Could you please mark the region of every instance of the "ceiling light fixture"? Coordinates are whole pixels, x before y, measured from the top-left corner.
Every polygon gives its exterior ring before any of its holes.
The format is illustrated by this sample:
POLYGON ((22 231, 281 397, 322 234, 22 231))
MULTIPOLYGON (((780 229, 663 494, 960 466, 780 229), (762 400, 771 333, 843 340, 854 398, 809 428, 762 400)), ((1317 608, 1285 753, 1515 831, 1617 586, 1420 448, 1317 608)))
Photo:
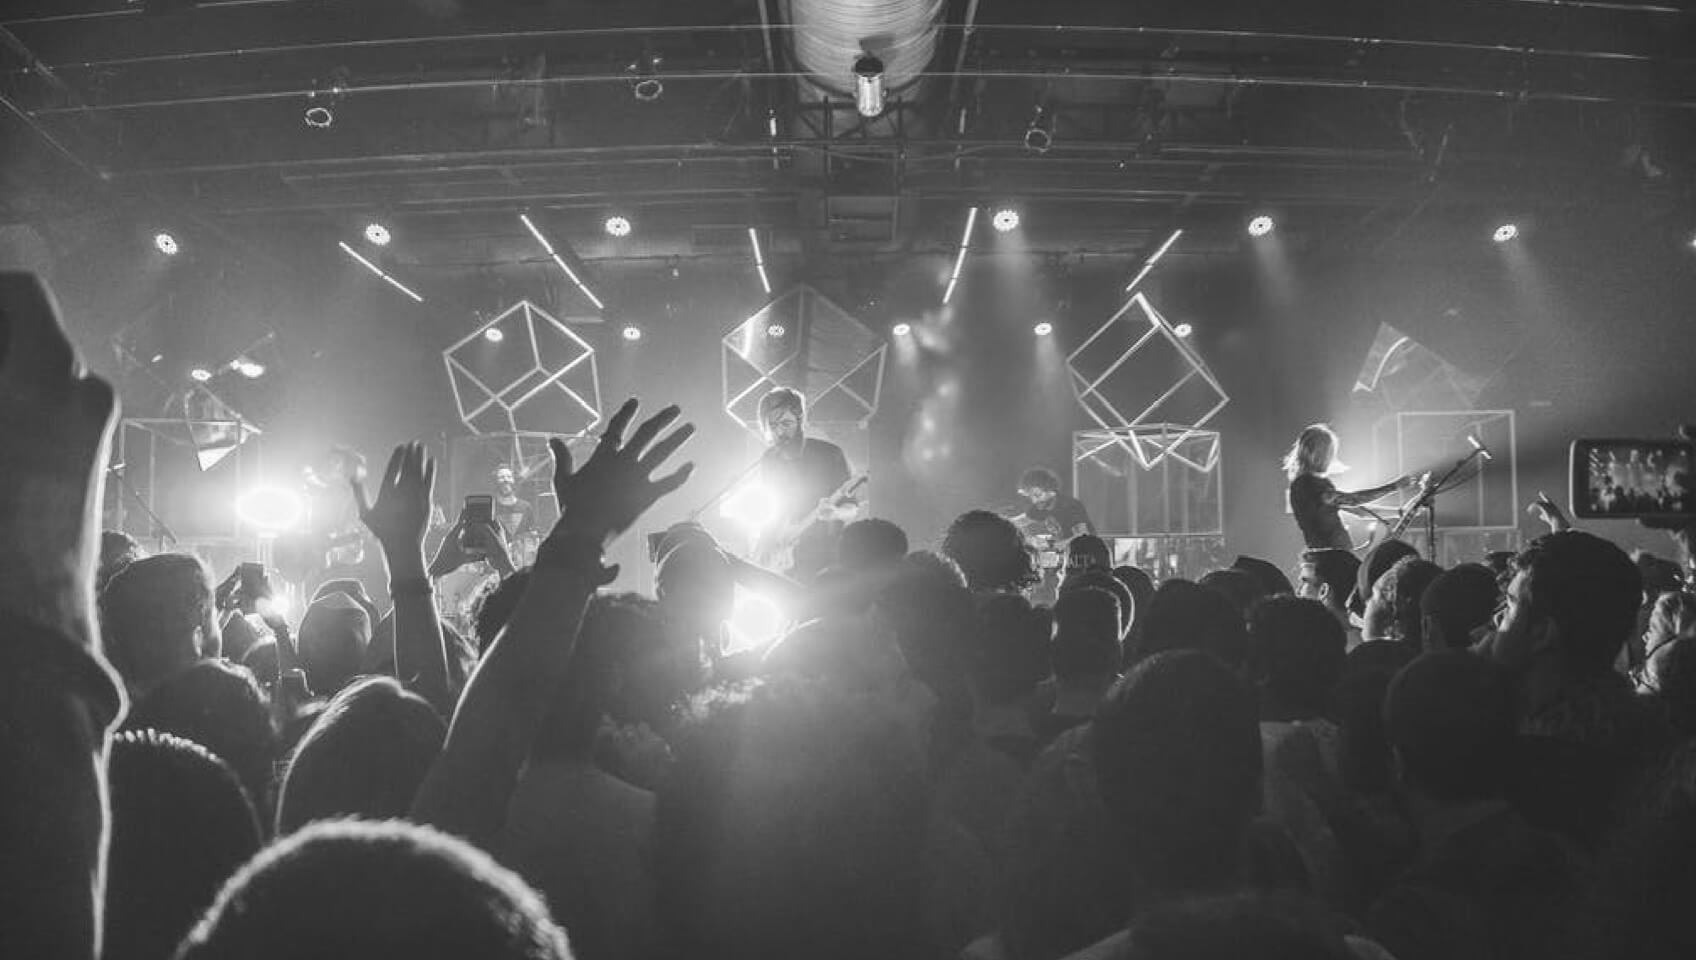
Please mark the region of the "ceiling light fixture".
POLYGON ((377 246, 385 246, 389 244, 392 238, 389 230, 382 223, 372 222, 365 227, 364 235, 368 242, 377 246))
POLYGON ((1270 234, 1275 226, 1273 218, 1267 215, 1257 215, 1248 222, 1247 231, 1251 237, 1260 237, 1270 234))
POLYGON ((554 247, 540 231, 526 214, 521 213, 519 218, 559 268, 595 306, 599 310, 605 310, 603 302, 591 291, 556 251, 554 247))
POLYGON ((950 301, 961 274, 977 218, 978 208, 974 206, 970 208, 957 255, 942 301, 945 306, 950 301))
POLYGON ((504 339, 504 333, 499 327, 490 327, 483 332, 483 336, 486 341, 492 343, 501 343, 504 339))
POLYGON ((614 237, 624 237, 629 235, 633 229, 630 219, 620 215, 609 216, 605 221, 604 228, 606 233, 614 237))
POLYGON ((172 234, 165 232, 157 233, 153 240, 155 247, 163 254, 174 257, 179 251, 179 245, 172 234))
POLYGON ((626 325, 622 330, 622 336, 624 340, 633 342, 641 339, 643 335, 642 331, 639 327, 632 325, 626 325))
POLYGON ((1010 208, 1003 208, 996 211, 992 218, 992 225, 996 231, 1004 233, 1012 231, 1018 227, 1021 219, 1018 211, 1010 208))
POLYGON ((1161 259, 1181 236, 1184 231, 1180 228, 1174 230, 1144 263, 1125 289, 1127 293, 1136 288, 1149 274, 1161 259))
POLYGON ((344 241, 338 241, 338 245, 342 250, 368 270, 417 302, 422 303, 424 299, 418 294, 384 271, 378 266, 355 250, 344 241))
POLYGON ((1024 135, 1024 144, 1027 149, 1040 154, 1048 152, 1052 145, 1051 121, 1047 117, 1042 106, 1038 104, 1035 108, 1032 120, 1024 135))
POLYGON ((1036 336, 1043 337, 1050 335, 1053 331, 1053 324, 1048 321, 1040 321, 1033 328, 1033 332, 1036 336))
POLYGON ((1493 241, 1499 244, 1508 242, 1516 238, 1519 234, 1519 230, 1516 224, 1510 223, 1505 223, 1498 226, 1494 231, 1492 237, 1493 241))
POLYGON ((906 322, 898 322, 891 329, 892 334, 897 337, 904 337, 910 334, 912 330, 911 325, 906 322))
POLYGON ((853 65, 853 71, 855 75, 856 105, 857 112, 864 118, 871 119, 878 117, 884 112, 885 104, 883 81, 884 63, 878 58, 870 54, 865 54, 858 58, 853 65))

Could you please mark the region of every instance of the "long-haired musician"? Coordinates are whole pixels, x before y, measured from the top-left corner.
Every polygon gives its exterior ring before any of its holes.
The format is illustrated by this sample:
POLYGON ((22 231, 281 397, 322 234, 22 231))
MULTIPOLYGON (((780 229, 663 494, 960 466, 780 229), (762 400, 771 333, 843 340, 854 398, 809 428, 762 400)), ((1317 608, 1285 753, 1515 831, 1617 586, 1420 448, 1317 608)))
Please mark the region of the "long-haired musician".
POLYGON ((1337 435, 1327 424, 1319 423, 1304 428, 1284 458, 1283 469, 1289 481, 1288 502, 1308 549, 1353 549, 1353 545, 1339 515, 1342 510, 1353 511, 1399 490, 1417 486, 1418 481, 1406 475, 1377 487, 1356 491, 1339 491, 1329 477, 1338 471, 1337 453, 1339 446, 1337 435))

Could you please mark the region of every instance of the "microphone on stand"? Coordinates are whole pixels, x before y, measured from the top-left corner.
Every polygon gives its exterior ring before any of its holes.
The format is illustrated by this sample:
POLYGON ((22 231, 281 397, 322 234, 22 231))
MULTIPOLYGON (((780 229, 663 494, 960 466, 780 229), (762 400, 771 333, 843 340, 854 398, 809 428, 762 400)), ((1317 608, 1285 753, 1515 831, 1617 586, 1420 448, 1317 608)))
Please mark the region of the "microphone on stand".
POLYGON ((1485 444, 1475 436, 1469 434, 1466 439, 1478 454, 1486 461, 1493 461, 1493 456, 1485 444))

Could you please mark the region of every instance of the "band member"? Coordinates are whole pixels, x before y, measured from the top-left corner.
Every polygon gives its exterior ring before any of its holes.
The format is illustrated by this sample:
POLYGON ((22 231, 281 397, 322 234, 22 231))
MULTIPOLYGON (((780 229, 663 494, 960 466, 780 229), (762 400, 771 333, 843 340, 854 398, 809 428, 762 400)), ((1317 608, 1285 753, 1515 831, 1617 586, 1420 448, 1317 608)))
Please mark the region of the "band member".
POLYGON ((1081 502, 1075 498, 1062 492, 1059 477, 1050 470, 1038 467, 1026 471, 1019 482, 1018 492, 1030 505, 1015 520, 1027 536, 1047 535, 1057 544, 1082 534, 1095 534, 1095 528, 1081 502))
POLYGON ((1360 508, 1399 490, 1417 486, 1417 481, 1405 475, 1383 485, 1359 491, 1338 491, 1329 478, 1340 466, 1336 459, 1339 443, 1336 435, 1326 424, 1313 424, 1303 429, 1284 459, 1283 467, 1289 481, 1288 502, 1308 549, 1333 549, 1352 550, 1354 546, 1339 516, 1340 511, 1364 513, 1360 508))
POLYGON ((364 577, 377 559, 374 552, 366 550, 366 531, 360 520, 350 481, 366 479, 366 458, 350 447, 338 445, 331 448, 321 462, 304 470, 309 511, 305 534, 295 542, 278 545, 278 564, 286 577, 312 589, 325 580, 364 577))
POLYGON ((514 470, 510 466, 502 464, 496 469, 493 476, 495 484, 494 515, 501 526, 508 543, 515 543, 521 535, 531 532, 535 526, 535 507, 529 502, 517 496, 516 489, 516 478, 514 470))
POLYGON ((834 562, 840 530, 855 510, 851 505, 823 502, 844 486, 852 475, 844 451, 833 443, 805 435, 805 401, 797 391, 779 387, 762 396, 758 415, 769 447, 760 463, 760 481, 777 498, 776 522, 756 551, 761 562, 781 568, 803 582, 834 562))

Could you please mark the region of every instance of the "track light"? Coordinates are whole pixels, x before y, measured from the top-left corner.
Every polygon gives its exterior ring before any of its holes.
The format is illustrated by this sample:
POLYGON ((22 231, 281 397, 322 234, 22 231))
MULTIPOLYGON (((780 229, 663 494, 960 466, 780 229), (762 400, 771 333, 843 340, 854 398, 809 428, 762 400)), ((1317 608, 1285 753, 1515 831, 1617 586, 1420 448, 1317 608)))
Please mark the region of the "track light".
POLYGON ((911 325, 906 322, 898 322, 891 329, 891 333, 897 337, 904 337, 910 334, 912 329, 911 325))
POLYGON ((385 246, 389 244, 392 238, 388 229, 381 223, 372 222, 365 227, 364 235, 368 242, 377 246, 385 246))
POLYGON ((1270 234, 1275 226, 1273 218, 1267 215, 1259 215, 1252 218, 1247 225, 1247 232, 1252 237, 1260 237, 1270 234))
POLYGON ((1049 128, 1050 123, 1047 119, 1043 107, 1039 104, 1035 109, 1032 120, 1024 135, 1024 144, 1027 149, 1037 153, 1046 153, 1052 145, 1052 135, 1049 128))
POLYGON ((869 119, 876 118, 883 113, 885 105, 883 82, 884 63, 878 58, 870 54, 865 54, 856 60, 852 68, 855 74, 856 108, 860 116, 869 119))
POLYGON ((1033 328, 1033 332, 1036 336, 1043 337, 1049 336, 1053 331, 1053 326, 1051 322, 1047 321, 1040 321, 1033 328))
POLYGON ((154 236, 154 245, 163 255, 174 256, 179 252, 179 245, 172 234, 165 232, 160 232, 154 236))
POLYGON ((979 209, 975 206, 970 208, 957 255, 942 301, 945 306, 949 302, 957 285, 969 247, 979 209))
POLYGON ((604 223, 605 232, 614 237, 624 237, 629 235, 632 230, 631 220, 617 214, 606 219, 604 223))
POLYGON ((1508 242, 1516 238, 1519 234, 1519 228, 1514 223, 1505 223, 1498 226, 1495 230, 1492 236, 1493 241, 1499 244, 1508 242))
POLYGON ((996 231, 1004 233, 1009 232, 1017 228, 1020 223, 1020 215, 1017 210, 1009 208, 1003 208, 996 211, 992 218, 992 225, 996 231))
POLYGON ((368 270, 417 302, 423 303, 423 298, 418 294, 384 271, 374 263, 356 251, 344 241, 338 241, 338 245, 342 250, 368 270))
POLYGON ((622 330, 622 336, 624 340, 633 342, 641 339, 643 335, 642 330, 638 327, 634 325, 626 325, 622 330))

